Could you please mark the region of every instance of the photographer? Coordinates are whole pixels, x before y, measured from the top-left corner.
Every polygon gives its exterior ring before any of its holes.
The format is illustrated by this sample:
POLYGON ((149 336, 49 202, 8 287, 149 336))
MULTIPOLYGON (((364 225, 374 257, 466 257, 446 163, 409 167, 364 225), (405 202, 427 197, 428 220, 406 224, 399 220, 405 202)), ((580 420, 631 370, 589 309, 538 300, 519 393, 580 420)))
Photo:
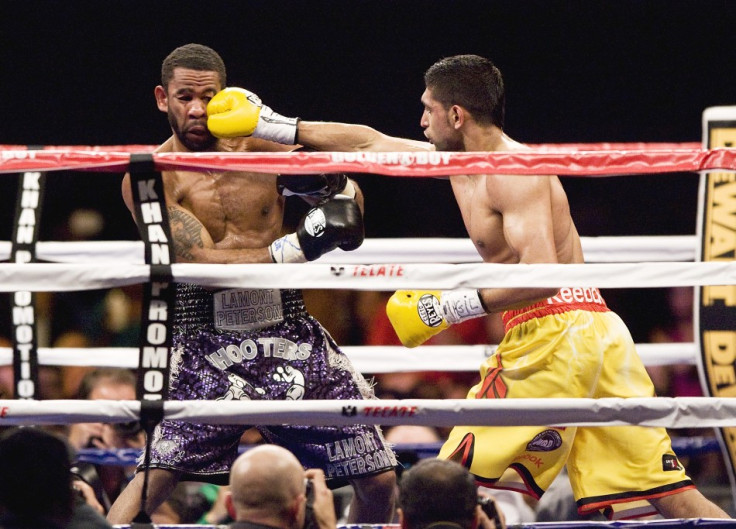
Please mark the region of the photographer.
POLYGON ((402 474, 399 484, 398 513, 401 529, 506 529, 503 515, 497 508, 495 502, 491 496, 479 493, 473 477, 464 466, 449 460, 423 459, 402 474))
POLYGON ((4 529, 29 529, 33 528, 54 529, 112 529, 98 510, 100 506, 90 497, 84 497, 91 492, 73 478, 70 469, 72 452, 65 439, 38 427, 18 427, 5 431, 0 438, 0 525, 4 529))
POLYGON ((232 466, 230 474, 230 493, 227 499, 228 510, 235 521, 229 526, 234 529, 336 529, 336 518, 332 492, 327 488, 323 471, 318 469, 304 469, 297 459, 290 451, 275 445, 260 445, 240 455, 232 466))
MULTIPOLYGON (((76 451, 86 448, 94 448, 111 450, 126 448, 142 449, 145 443, 144 433, 137 422, 136 422, 119 424, 93 423, 79 423, 70 425, 68 433, 68 441, 76 451)), ((80 384, 78 398, 85 400, 136 400, 136 378, 130 370, 119 368, 97 368, 86 373, 80 384)), ((128 482, 134 471, 134 466, 129 467, 108 465, 95 465, 88 463, 77 463, 73 471, 84 481, 92 486, 99 501, 107 511, 111 504, 128 482)))

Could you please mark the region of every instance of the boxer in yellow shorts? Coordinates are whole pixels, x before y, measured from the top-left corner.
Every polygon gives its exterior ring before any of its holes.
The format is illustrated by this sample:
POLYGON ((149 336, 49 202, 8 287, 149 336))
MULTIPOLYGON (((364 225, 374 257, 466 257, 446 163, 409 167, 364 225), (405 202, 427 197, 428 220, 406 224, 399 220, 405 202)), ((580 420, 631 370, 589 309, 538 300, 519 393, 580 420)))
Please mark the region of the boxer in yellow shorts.
MULTIPOLYGON (((674 453, 666 429, 626 426, 604 427, 505 427, 459 426, 454 428, 439 454, 439 458, 455 460, 468 468, 482 486, 514 490, 539 498, 566 464, 579 512, 584 514, 601 509, 612 519, 644 516, 658 512, 646 500, 694 487, 674 453)), ((654 388, 636 351, 630 333, 620 318, 609 310, 597 289, 565 288, 558 295, 520 310, 506 311, 503 315, 506 335, 494 354, 480 368, 481 382, 469 390, 468 398, 563 398, 654 397, 654 388)), ((433 308, 437 308, 444 293, 399 291, 395 294, 388 307, 390 318, 402 318, 402 326, 406 325, 405 313, 397 304, 410 298, 427 311, 414 309, 419 314, 427 314, 427 321, 432 322, 433 308)), ((438 316, 443 313, 438 309, 433 313, 438 316)))
MULTIPOLYGON (((630 335, 617 317, 609 312, 596 289, 539 287, 436 291, 398 291, 386 305, 389 317, 403 345, 413 347, 453 324, 492 312, 517 311, 507 315, 510 332, 497 355, 483 366, 483 383, 472 390, 470 397, 640 396, 653 394, 651 384, 636 357, 630 335), (517 308, 542 303, 518 312, 517 308)), ((585 511, 624 503, 631 499, 648 498, 661 515, 672 518, 728 518, 728 514, 693 488, 671 450, 665 431, 618 427, 604 429, 500 428, 455 429, 441 457, 457 457, 484 483, 520 489, 539 497, 569 457, 579 507, 585 511)), ((207 105, 207 126, 214 136, 228 138, 252 135, 261 139, 299 144, 322 151, 508 152, 528 149, 504 133, 505 89, 501 73, 491 60, 473 54, 441 58, 425 72, 420 123, 427 142, 392 137, 362 125, 298 120, 277 115, 254 94, 236 87, 223 89, 207 105)), ((448 178, 468 234, 484 263, 515 264, 572 264, 584 262, 583 250, 562 183, 556 175, 452 174, 448 178)))

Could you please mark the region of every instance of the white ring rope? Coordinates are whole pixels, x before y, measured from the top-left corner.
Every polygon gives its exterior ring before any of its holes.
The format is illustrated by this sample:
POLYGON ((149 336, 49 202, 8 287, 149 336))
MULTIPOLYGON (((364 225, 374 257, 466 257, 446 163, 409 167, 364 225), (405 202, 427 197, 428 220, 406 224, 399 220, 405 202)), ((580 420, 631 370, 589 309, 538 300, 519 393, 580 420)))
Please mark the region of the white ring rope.
MULTIPOLYGON (((632 425, 673 428, 703 428, 736 426, 736 399, 707 397, 652 397, 624 399, 620 398, 465 399, 348 400, 260 401, 163 401, 164 418, 209 424, 276 425, 280 424, 329 425, 370 424, 391 425, 407 424, 443 426, 468 425, 507 426, 609 426, 632 425)), ((61 424, 76 422, 128 422, 139 419, 141 401, 63 400, 38 401, 26 400, 0 400, 0 425, 61 424)))
MULTIPOLYGON (((418 238, 404 239, 374 238, 368 239, 356 250, 348 252, 339 249, 323 256, 315 262, 360 264, 383 263, 422 263, 427 262, 460 263, 481 262, 480 256, 470 240, 466 238, 418 238)), ((580 237, 586 262, 595 263, 665 261, 695 261, 697 239, 695 235, 673 236, 626 236, 580 237)), ((144 263, 144 244, 140 241, 39 241, 35 247, 38 260, 65 263, 82 262, 91 260, 121 262, 140 264, 144 263)), ((12 244, 8 241, 0 241, 0 261, 9 259, 12 244)))
MULTIPOLYGON (((359 371, 369 373, 412 372, 421 364, 423 370, 440 371, 474 372, 482 361, 493 352, 495 346, 458 346, 425 346, 411 349, 395 346, 342 346, 359 371)), ((431 262, 438 261, 450 263, 477 262, 481 258, 468 238, 416 238, 412 239, 367 239, 359 249, 352 252, 337 251, 322 257, 317 262, 370 263, 386 262, 392 258, 396 262, 431 262)), ((652 260, 667 261, 693 261, 695 252, 696 236, 642 236, 638 237, 584 237, 581 239, 588 262, 619 262, 652 260)), ((104 241, 58 242, 37 242, 37 254, 40 260, 68 263, 93 260, 97 262, 109 261, 143 263, 143 243, 139 241, 104 241)), ((137 368, 139 351, 134 348, 38 348, 40 365, 116 367, 137 368)), ((675 343, 671 344, 638 344, 637 348, 645 365, 695 364, 698 351, 694 343, 675 343)), ((12 349, 0 347, 0 365, 12 365, 12 349)), ((0 258, 8 258, 10 250, 10 242, 0 242, 0 258)))
MULTIPOLYGON (((270 288, 335 289, 369 290, 488 288, 554 287, 647 288, 736 284, 736 261, 719 262, 667 263, 519 264, 476 263, 470 264, 413 264, 333 265, 316 263, 302 264, 246 264, 198 264, 184 263, 171 265, 173 281, 196 283, 206 287, 245 288, 261 289, 270 288)), ((151 275, 150 266, 107 263, 101 267, 99 263, 67 264, 29 263, 22 266, 14 264, 0 264, 0 292, 29 291, 39 292, 101 289, 147 282, 151 275)))
MULTIPOLYGON (((173 280, 210 286, 253 288, 309 288, 375 290, 393 290, 403 288, 520 287, 568 287, 635 288, 736 284, 736 262, 660 262, 665 261, 694 261, 696 244, 688 235, 686 242, 667 237, 667 247, 652 250, 652 237, 642 237, 636 250, 612 248, 611 240, 583 241, 587 265, 509 265, 478 263, 479 258, 467 239, 455 247, 419 240, 413 252, 365 247, 366 254, 335 252, 332 260, 300 266, 172 264, 173 280), (376 252, 370 260, 367 255, 370 250, 376 252), (397 254, 407 261, 396 261, 397 254)), ((596 426, 629 424, 672 428, 736 426, 736 399, 703 397, 655 398, 625 399, 480 399, 331 401, 168 401, 162 403, 165 418, 212 424, 397 424, 518 426, 523 425, 596 426)), ((106 247, 97 241, 90 253, 106 252, 106 265, 79 263, 80 247, 58 246, 67 243, 39 242, 37 248, 40 260, 77 262, 60 263, 0 264, 0 291, 47 291, 96 289, 148 282, 151 268, 142 263, 142 243, 112 243, 106 247)), ((0 400, 0 425, 69 423, 74 422, 127 422, 140 418, 140 401, 0 400)), ((733 152, 722 150, 705 153, 665 152, 666 164, 653 153, 645 160, 639 155, 626 157, 627 171, 610 167, 612 153, 565 156, 548 155, 545 162, 554 165, 574 159, 585 166, 585 174, 620 174, 724 168, 734 170, 733 152)), ((439 345, 411 350, 403 348, 379 348, 393 360, 379 359, 374 348, 361 347, 359 352, 346 350, 362 372, 377 372, 377 365, 391 365, 390 373, 404 369, 396 359, 406 360, 405 367, 428 369, 431 359, 443 371, 450 370, 443 363, 450 357, 458 369, 475 371, 480 361, 492 351, 492 346, 463 347, 463 362, 458 359, 459 346, 444 352, 439 345), (357 358, 364 353, 375 364, 357 358)), ((364 169, 381 174, 409 175, 403 161, 332 154, 323 164, 343 163, 350 170, 364 169)), ((98 349, 78 350, 62 360, 71 350, 40 348, 41 363, 69 362, 80 366, 77 356, 97 356, 98 349)), ((686 363, 694 363, 696 344, 651 344, 664 364, 676 347, 686 363)), ((487 172, 505 158, 458 156, 463 163, 477 165, 470 172, 487 172)), ((105 348, 118 365, 137 364, 137 349, 105 348)), ((218 167, 225 160, 250 167, 262 163, 254 157, 221 157, 206 162, 218 167)), ((128 164, 102 152, 99 167, 118 168, 128 164)), ((520 174, 527 171, 517 154, 506 154, 506 160, 520 174)), ((59 160, 74 161, 75 153, 63 153, 54 161, 52 152, 49 161, 59 170, 59 160)), ((158 162, 178 167, 176 157, 159 156, 158 162)), ((4 156, 3 171, 20 169, 12 163, 4 156)), ((449 174, 446 166, 435 172, 434 167, 425 174, 449 174)), ((0 244, 1 255, 9 255, 9 245, 0 244)), ((36 154, 20 153, 16 159, 35 158, 36 154)), ((301 172, 287 165, 281 172, 301 172)), ((1 361, 10 350, 0 349, 1 361)), ((406 248, 406 240, 392 242, 406 248)), ((204 160, 193 157, 198 168, 204 160)), ((634 238, 615 238, 630 243, 634 238)), ((584 295, 584 288, 572 289, 584 295)), ((538 166, 527 169, 539 172, 538 166)))
MULTIPOLYGON (((410 349, 402 346, 340 346, 359 372, 373 374, 424 371, 462 372, 477 372, 480 364, 495 351, 496 345, 454 345, 450 346, 428 345, 410 349)), ((127 347, 85 348, 42 348, 38 349, 39 365, 62 366, 84 366, 137 368, 139 363, 139 349, 127 347)), ((681 343, 644 343, 635 345, 644 365, 650 366, 684 364, 695 365, 698 352, 696 344, 691 342, 681 343)), ((12 348, 0 348, 0 365, 12 365, 12 348)))

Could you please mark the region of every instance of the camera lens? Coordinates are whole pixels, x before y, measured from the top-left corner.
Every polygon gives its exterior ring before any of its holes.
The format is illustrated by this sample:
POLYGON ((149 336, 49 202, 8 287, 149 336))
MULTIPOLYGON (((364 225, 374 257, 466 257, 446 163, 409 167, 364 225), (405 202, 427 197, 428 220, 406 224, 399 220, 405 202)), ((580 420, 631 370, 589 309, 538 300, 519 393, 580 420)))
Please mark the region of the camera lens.
POLYGON ((142 428, 140 421, 130 421, 132 422, 120 423, 113 423, 112 426, 115 431, 119 434, 125 437, 134 437, 138 435, 142 428))

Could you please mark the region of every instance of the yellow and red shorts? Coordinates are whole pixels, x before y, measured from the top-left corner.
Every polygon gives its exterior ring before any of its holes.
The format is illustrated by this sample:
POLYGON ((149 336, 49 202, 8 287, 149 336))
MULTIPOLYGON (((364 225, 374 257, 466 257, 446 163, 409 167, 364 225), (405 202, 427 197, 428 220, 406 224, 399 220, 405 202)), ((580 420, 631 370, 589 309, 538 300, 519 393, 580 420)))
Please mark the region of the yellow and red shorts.
MULTIPOLYGON (((582 427, 507 427, 457 426, 451 432, 438 457, 459 461, 474 474, 479 485, 518 491, 539 498, 566 464, 579 512, 583 514, 602 509, 612 519, 639 517, 657 513, 647 500, 694 487, 672 449, 670 439, 664 428, 622 426, 582 427)), ((504 313, 506 335, 494 354, 481 365, 481 382, 470 389, 467 398, 621 398, 654 396, 654 387, 637 353, 629 331, 620 318, 608 309, 598 290, 594 288, 565 288, 552 298, 525 308, 504 313)))

